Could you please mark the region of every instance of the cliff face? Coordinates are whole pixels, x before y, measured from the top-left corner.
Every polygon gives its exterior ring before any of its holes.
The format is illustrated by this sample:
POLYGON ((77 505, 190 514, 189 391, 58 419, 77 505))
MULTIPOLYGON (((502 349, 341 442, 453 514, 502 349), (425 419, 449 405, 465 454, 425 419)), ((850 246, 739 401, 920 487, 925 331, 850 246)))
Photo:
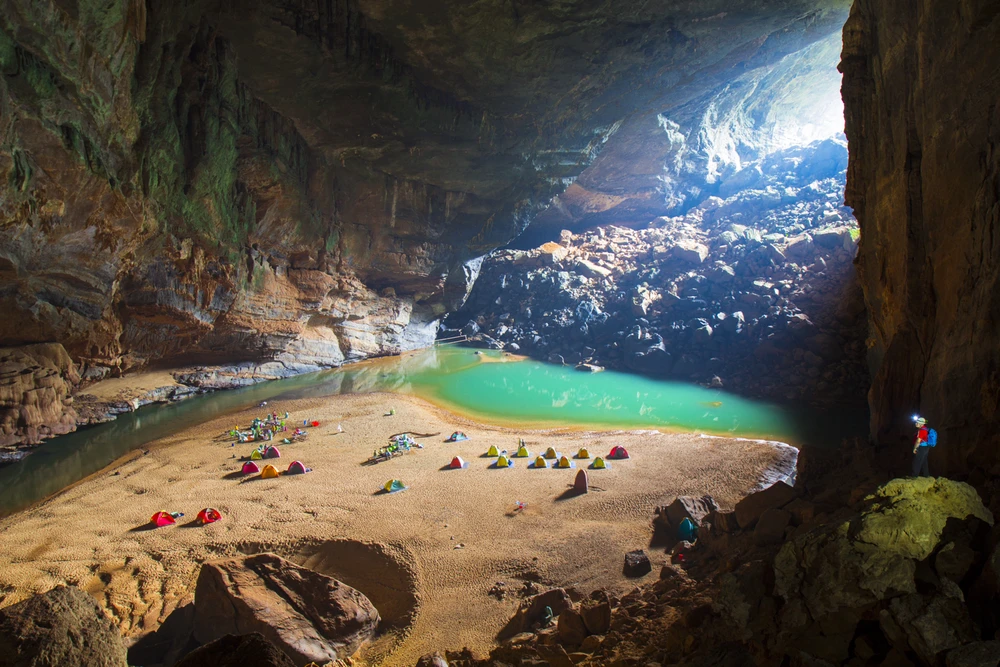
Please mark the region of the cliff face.
POLYGON ((846 6, 844 0, 785 0, 749 7, 719 0, 704 3, 578 0, 560 3, 441 1, 422 9, 402 0, 229 1, 225 0, 9 0, 0 13, 0 304, 0 343, 13 346, 54 340, 63 344, 88 378, 157 361, 271 361, 292 372, 415 347, 431 341, 438 318, 462 302, 478 270, 478 257, 509 240, 596 156, 604 142, 632 116, 683 104, 749 67, 776 60, 835 30, 846 6))
POLYGON ((862 226, 858 266, 870 315, 869 360, 874 375, 869 397, 872 410, 872 436, 903 451, 912 432, 911 414, 924 414, 941 434, 941 444, 932 455, 932 470, 960 470, 978 466, 988 470, 997 461, 1000 394, 1000 300, 1000 150, 1000 69, 1000 5, 990 0, 892 2, 856 0, 844 32, 843 86, 850 157, 846 198, 862 226))

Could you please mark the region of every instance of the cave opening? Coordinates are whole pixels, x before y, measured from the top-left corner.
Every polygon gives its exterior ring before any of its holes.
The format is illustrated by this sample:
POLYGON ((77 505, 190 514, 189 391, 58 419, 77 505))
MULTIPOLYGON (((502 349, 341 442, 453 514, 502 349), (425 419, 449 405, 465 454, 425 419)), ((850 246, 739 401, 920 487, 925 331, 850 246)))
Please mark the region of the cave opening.
POLYGON ((864 432, 868 375, 864 360, 866 327, 864 303, 854 265, 860 233, 851 209, 844 204, 848 156, 839 64, 843 39, 838 31, 770 64, 748 70, 684 105, 623 122, 594 161, 513 243, 487 257, 466 305, 446 318, 439 337, 470 336, 492 347, 593 371, 608 368, 695 382, 769 400, 827 406, 848 406, 856 434, 864 432))

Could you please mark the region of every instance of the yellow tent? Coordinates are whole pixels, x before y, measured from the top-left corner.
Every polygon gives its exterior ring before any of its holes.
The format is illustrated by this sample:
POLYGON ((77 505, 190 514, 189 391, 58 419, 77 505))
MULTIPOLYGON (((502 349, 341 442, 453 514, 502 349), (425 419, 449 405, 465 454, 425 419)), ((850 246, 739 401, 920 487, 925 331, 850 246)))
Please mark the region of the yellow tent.
POLYGON ((524 445, 521 445, 514 456, 520 458, 526 458, 530 457, 530 453, 524 445))
POLYGON ((266 479, 279 477, 279 473, 275 467, 271 465, 266 465, 261 472, 261 478, 266 479))
POLYGON ((591 469, 606 469, 610 468, 610 464, 605 461, 602 457, 596 457, 591 465, 591 469))
POLYGON ((572 468, 576 466, 567 456, 561 456, 557 464, 557 468, 572 468))
POLYGON ((255 449, 251 455, 250 458, 252 460, 261 460, 263 457, 261 452, 259 449, 255 449))
POLYGON ((542 456, 538 456, 535 460, 532 467, 535 468, 547 468, 548 466, 546 459, 542 456))
POLYGON ((496 463, 496 468, 504 468, 513 467, 513 463, 507 456, 501 455, 498 459, 496 463))
POLYGON ((559 454, 551 447, 549 447, 544 454, 545 459, 554 459, 558 458, 559 454))
POLYGON ((490 457, 494 457, 499 456, 499 452, 496 446, 495 445, 491 445, 486 454, 486 455, 490 457))
POLYGON ((579 450, 575 458, 582 459, 590 459, 589 451, 584 447, 579 450))

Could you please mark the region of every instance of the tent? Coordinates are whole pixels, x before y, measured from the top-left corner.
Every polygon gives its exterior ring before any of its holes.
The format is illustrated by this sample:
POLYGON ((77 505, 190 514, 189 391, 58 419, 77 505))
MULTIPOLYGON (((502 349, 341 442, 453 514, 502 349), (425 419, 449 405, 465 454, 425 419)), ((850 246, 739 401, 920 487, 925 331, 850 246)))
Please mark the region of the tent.
POLYGON ((253 453, 251 454, 250 459, 256 461, 254 460, 259 460, 263 459, 263 455, 260 449, 255 449, 253 453))
POLYGON ((505 455, 501 455, 498 459, 495 465, 498 468, 510 468, 514 466, 514 462, 509 458, 505 455))
POLYGON ((161 527, 176 524, 176 520, 171 513, 164 511, 158 511, 150 518, 150 523, 157 527, 161 527))
POLYGON ((311 471, 312 469, 304 466, 301 462, 296 460, 291 463, 288 467, 287 472, 289 474, 303 474, 311 471))
POLYGON ((611 469, 611 464, 606 462, 604 458, 600 457, 596 457, 590 466, 591 469, 611 469))
POLYGON ((264 454, 264 458, 279 458, 281 455, 279 450, 274 446, 270 446, 265 450, 264 454))
POLYGON ((626 449, 622 446, 614 446, 609 453, 608 458, 613 459, 628 459, 630 458, 629 454, 626 449))
POLYGON ((556 459, 559 457, 559 453, 555 451, 553 447, 549 447, 545 452, 543 456, 547 459, 556 459))
POLYGON ((450 469, 463 469, 467 468, 469 464, 460 457, 456 455, 452 460, 449 466, 450 469))
POLYGON ((491 445, 488 450, 486 454, 486 456, 490 457, 494 457, 499 456, 499 452, 496 446, 495 445, 491 445))
POLYGON ((282 444, 292 444, 292 440, 286 437, 282 439, 282 444))
POLYGON ((316 427, 320 426, 320 422, 315 420, 310 422, 310 426, 315 427, 316 427))
POLYGON ((260 473, 260 469, 258 465, 253 461, 247 461, 242 468, 242 474, 247 475, 260 473))
POLYGON ((394 493, 406 490, 408 488, 400 480, 396 479, 391 479, 384 484, 384 490, 388 493, 394 493))
POLYGON ((545 458, 541 456, 537 456, 531 466, 533 468, 547 468, 548 464, 545 458))
POLYGON ((222 516, 220 512, 213 508, 205 508, 199 512, 196 519, 202 524, 209 524, 221 520, 222 516))
POLYGON ((266 465, 261 472, 260 476, 263 479, 278 478, 279 474, 276 468, 272 465, 266 465))
POLYGON ((581 494, 589 492, 589 479, 586 470, 582 469, 578 471, 578 472, 574 482, 574 492, 581 494))
POLYGON ((582 446, 579 450, 575 457, 575 458, 580 459, 589 459, 590 455, 588 449, 582 446))
POLYGON ((558 461, 555 467, 564 469, 569 468, 575 468, 575 463, 565 456, 561 456, 558 461))
POLYGON ((685 517, 679 524, 677 532, 677 536, 680 541, 694 542, 697 538, 698 534, 698 526, 687 517, 685 517))
POLYGON ((447 440, 447 442, 456 442, 468 440, 469 438, 467 435, 460 431, 455 431, 447 440))
POLYGON ((522 444, 518 449, 514 456, 520 458, 527 458, 531 456, 529 450, 522 444))

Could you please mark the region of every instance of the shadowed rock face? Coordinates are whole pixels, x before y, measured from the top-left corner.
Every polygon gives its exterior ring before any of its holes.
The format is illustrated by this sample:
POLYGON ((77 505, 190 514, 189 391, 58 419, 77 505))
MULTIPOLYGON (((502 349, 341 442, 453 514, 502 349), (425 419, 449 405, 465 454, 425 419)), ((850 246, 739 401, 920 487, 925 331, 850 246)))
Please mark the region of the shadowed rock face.
POLYGON ((773 61, 837 30, 846 10, 845 0, 667 2, 578 0, 556 3, 494 1, 414 3, 401 0, 317 1, 10 0, 0 15, 0 307, 0 344, 61 341, 87 377, 151 362, 273 360, 289 373, 419 346, 431 341, 437 319, 462 303, 478 270, 478 257, 512 238, 596 157, 606 139, 639 114, 659 113, 695 98, 749 68, 773 61))
POLYGON ((869 361, 874 374, 870 397, 873 437, 906 453, 913 431, 909 418, 914 411, 926 416, 942 436, 930 462, 935 472, 964 470, 978 465, 987 470, 997 461, 1000 394, 1000 349, 997 345, 1000 284, 1000 151, 999 70, 991 65, 1000 59, 1000 5, 986 0, 953 3, 856 1, 844 31, 843 86, 850 157, 846 198, 861 224, 861 243, 857 262, 870 316, 869 361))

